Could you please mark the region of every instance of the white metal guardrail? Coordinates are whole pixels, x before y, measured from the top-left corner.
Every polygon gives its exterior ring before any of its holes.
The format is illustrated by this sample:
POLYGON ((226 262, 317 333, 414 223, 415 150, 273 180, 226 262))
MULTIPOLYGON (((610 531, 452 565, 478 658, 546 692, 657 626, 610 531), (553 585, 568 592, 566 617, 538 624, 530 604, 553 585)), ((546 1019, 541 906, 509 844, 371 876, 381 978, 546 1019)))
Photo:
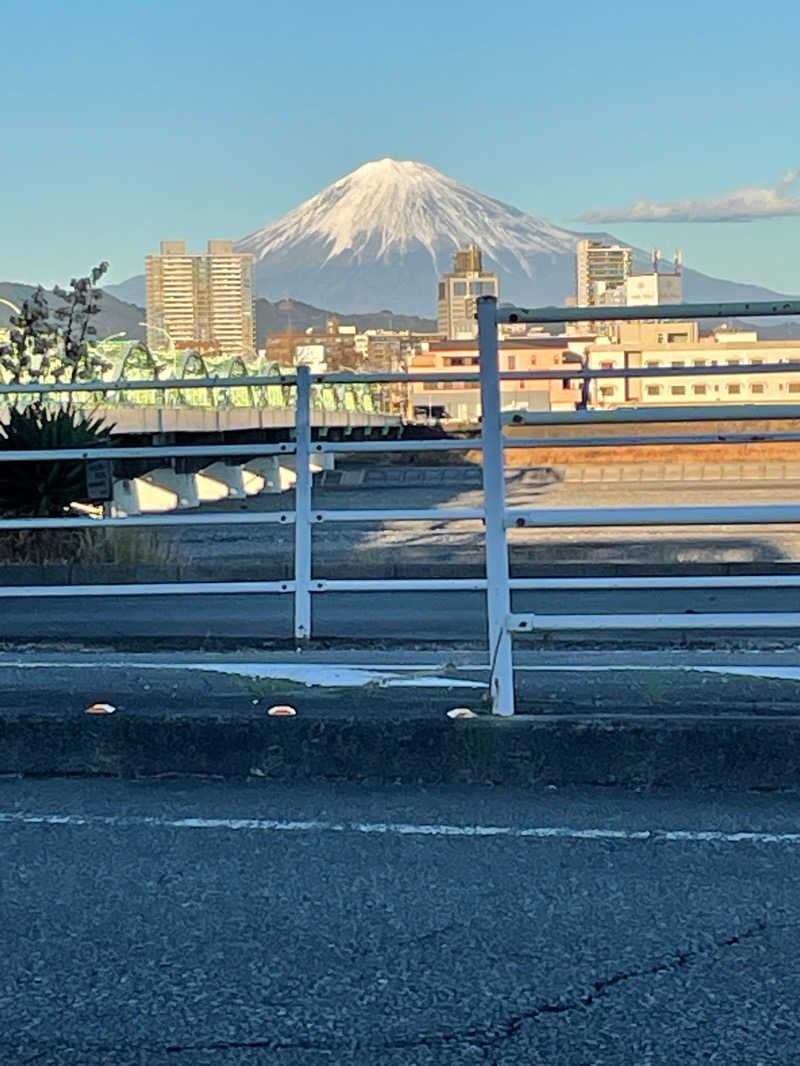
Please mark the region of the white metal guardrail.
MULTIPOLYGON (((506 509, 498 344, 498 324, 609 320, 710 318, 788 315, 800 314, 800 301, 785 301, 767 304, 710 304, 628 308, 498 308, 495 297, 480 297, 478 303, 484 477, 486 516, 487 614, 491 663, 490 692, 493 712, 506 716, 514 713, 512 633, 533 631, 748 628, 800 628, 800 613, 545 615, 512 613, 508 563, 507 529, 512 525, 542 527, 713 524, 800 522, 800 506, 636 508, 543 510, 506 509)), ((664 373, 664 368, 624 368, 595 371, 585 367, 572 378, 646 377, 664 373)), ((699 371, 722 373, 735 367, 670 367, 670 376, 693 376, 699 371)), ((633 412, 625 421, 656 421, 657 415, 651 408, 640 420, 633 412)), ((615 443, 645 443, 643 437, 619 437, 615 443)), ((687 412, 686 421, 700 421, 699 412, 687 412)), ((548 438, 550 447, 561 444, 562 438, 548 438)), ((514 437, 513 446, 524 446, 526 442, 514 437)), ((764 372, 777 372, 773 366, 764 367, 764 372)), ((705 407, 703 417, 710 417, 705 407)))
MULTIPOLYGON (((87 528, 87 524, 112 527, 282 523, 294 525, 294 575, 293 580, 0 587, 0 597, 124 596, 223 594, 292 594, 294 599, 294 636, 300 645, 312 637, 312 597, 317 594, 344 592, 469 590, 486 592, 492 712, 504 715, 514 714, 512 633, 564 629, 751 628, 800 627, 800 613, 748 614, 554 615, 514 614, 511 609, 511 591, 556 588, 590 589, 800 586, 800 575, 781 577, 510 579, 507 534, 509 528, 800 523, 800 505, 721 507, 558 509, 506 508, 503 450, 528 446, 564 447, 746 440, 800 440, 800 433, 783 432, 658 436, 631 435, 515 438, 504 436, 504 423, 519 420, 535 425, 566 421, 585 427, 614 419, 609 412, 579 411, 569 418, 547 419, 539 413, 502 415, 501 380, 589 379, 767 373, 800 371, 800 364, 736 365, 721 367, 578 369, 498 372, 498 324, 502 322, 552 322, 593 320, 600 312, 598 308, 499 309, 493 296, 478 299, 480 372, 341 374, 312 375, 306 366, 290 376, 220 378, 201 383, 211 388, 245 384, 290 386, 296 391, 295 440, 276 444, 183 445, 0 452, 0 461, 211 458, 293 455, 296 463, 295 509, 276 512, 156 514, 124 518, 68 517, 0 520, 0 529, 87 528), (485 522, 486 578, 470 579, 349 580, 312 577, 312 528, 318 523, 408 521, 454 521, 467 519, 485 522), (482 414, 481 439, 345 441, 311 440, 312 387, 330 383, 429 382, 439 380, 480 383, 482 414), (425 452, 483 450, 484 508, 386 509, 313 509, 311 460, 321 453, 425 452)), ((706 318, 800 314, 800 300, 765 304, 714 304, 602 309, 602 319, 706 318)), ((76 385, 0 385, 0 396, 199 387, 197 377, 183 381, 87 382, 76 385)), ((726 408, 681 408, 681 420, 688 423, 726 418, 726 408)), ((626 411, 620 423, 659 422, 659 410, 626 411)), ((737 407, 730 418, 770 418, 770 406, 737 407)), ((782 405, 771 417, 800 417, 800 409, 782 405)))

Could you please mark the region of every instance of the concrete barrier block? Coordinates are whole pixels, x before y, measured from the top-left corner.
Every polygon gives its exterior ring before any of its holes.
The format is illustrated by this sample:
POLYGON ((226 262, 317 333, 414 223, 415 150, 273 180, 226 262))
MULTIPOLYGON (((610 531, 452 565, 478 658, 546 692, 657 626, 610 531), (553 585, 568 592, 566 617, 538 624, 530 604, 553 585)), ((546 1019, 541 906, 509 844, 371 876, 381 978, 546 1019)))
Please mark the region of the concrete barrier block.
POLYGON ((176 510, 179 505, 179 494, 174 490, 156 482, 152 482, 142 478, 136 478, 131 481, 137 499, 139 512, 143 514, 163 513, 176 510))
POLYGON ((163 467, 154 470, 136 480, 156 489, 161 489, 174 495, 176 502, 175 507, 179 509, 197 508, 200 504, 194 475, 186 473, 178 473, 170 467, 163 467))
POLYGON ((295 471, 284 465, 284 457, 270 456, 264 456, 248 460, 242 468, 243 474, 243 483, 252 485, 256 483, 251 479, 260 479, 262 484, 258 492, 263 493, 280 493, 293 488, 296 480, 295 471))
POLYGON ((247 495, 257 495, 263 492, 266 484, 265 478, 259 474, 242 466, 242 476, 244 488, 247 495))
POLYGON ((127 517, 141 514, 138 495, 133 478, 114 481, 111 512, 113 517, 127 517))
POLYGON ((244 499, 247 495, 244 483, 242 467, 229 465, 222 462, 216 462, 198 472, 195 476, 195 483, 198 497, 201 502, 215 502, 222 499, 244 499))

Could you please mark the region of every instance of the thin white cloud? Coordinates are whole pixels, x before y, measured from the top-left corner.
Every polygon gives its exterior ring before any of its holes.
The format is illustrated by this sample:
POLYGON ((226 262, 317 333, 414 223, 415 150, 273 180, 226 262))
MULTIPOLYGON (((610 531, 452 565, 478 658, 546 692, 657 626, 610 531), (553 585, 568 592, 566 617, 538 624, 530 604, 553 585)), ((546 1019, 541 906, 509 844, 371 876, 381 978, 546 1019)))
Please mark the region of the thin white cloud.
POLYGON ((774 188, 749 188, 736 190, 715 198, 694 198, 680 201, 660 202, 642 199, 628 207, 603 211, 590 211, 579 217, 581 221, 590 223, 623 222, 738 222, 800 215, 800 195, 793 195, 793 190, 800 179, 800 169, 793 169, 786 173, 774 188))

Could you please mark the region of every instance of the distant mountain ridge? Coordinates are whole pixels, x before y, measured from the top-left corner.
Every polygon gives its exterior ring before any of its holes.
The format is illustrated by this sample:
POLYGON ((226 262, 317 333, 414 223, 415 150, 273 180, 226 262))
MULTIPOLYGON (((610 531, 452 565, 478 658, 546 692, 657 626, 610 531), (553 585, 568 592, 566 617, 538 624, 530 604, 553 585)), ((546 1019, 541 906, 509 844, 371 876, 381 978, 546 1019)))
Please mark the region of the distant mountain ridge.
MULTIPOLYGON (((267 333, 285 333, 289 328, 302 333, 311 328, 323 331, 328 319, 335 316, 344 324, 356 325, 359 331, 374 328, 388 328, 423 333, 436 331, 436 321, 415 316, 396 315, 389 311, 353 313, 333 312, 294 300, 282 300, 275 302, 260 298, 255 301, 257 342, 262 347, 267 333)), ((119 299, 105 289, 101 303, 101 311, 97 317, 98 334, 100 338, 124 331, 130 339, 145 340, 146 330, 143 324, 146 315, 145 308, 119 299)), ((33 294, 35 287, 18 283, 0 282, 0 298, 7 299, 18 306, 33 294)), ((12 310, 4 304, 0 304, 0 327, 7 326, 12 310)), ((50 294, 52 305, 56 304, 56 298, 50 294)))
MULTIPOLYGON (((392 308, 396 314, 431 315, 435 312, 437 276, 451 268, 454 251, 475 243, 483 251, 484 269, 496 271, 501 279, 501 299, 525 306, 562 305, 575 289, 575 242, 584 235, 615 241, 611 234, 571 231, 463 185, 425 163, 387 159, 366 163, 270 224, 237 241, 237 248, 254 254, 256 294, 276 303, 286 297, 317 307, 392 308)), ((691 269, 684 269, 684 297, 687 302, 769 300, 784 295, 763 287, 711 277, 691 269)), ((108 287, 110 292, 127 301, 144 302, 144 275, 108 287)), ((649 270, 649 255, 637 251, 634 262, 638 270, 649 270)))
POLYGON ((260 346, 267 334, 283 333, 290 329, 302 332, 308 329, 323 330, 329 318, 337 317, 342 324, 355 325, 360 332, 369 329, 409 330, 415 333, 433 333, 436 329, 436 321, 417 316, 397 315, 388 310, 375 312, 349 313, 330 312, 299 301, 289 299, 272 302, 264 298, 258 298, 255 303, 256 309, 256 330, 260 346))
MULTIPOLYGON (((122 300, 104 290, 100 311, 95 321, 99 338, 123 331, 132 339, 145 340, 146 332, 144 325, 145 312, 142 307, 122 300)), ((11 282, 0 282, 0 297, 18 306, 35 292, 35 286, 11 282)), ((7 326, 13 311, 6 304, 0 304, 0 326, 7 326)), ((58 305, 58 300, 51 291, 47 290, 49 304, 54 307, 58 305)))

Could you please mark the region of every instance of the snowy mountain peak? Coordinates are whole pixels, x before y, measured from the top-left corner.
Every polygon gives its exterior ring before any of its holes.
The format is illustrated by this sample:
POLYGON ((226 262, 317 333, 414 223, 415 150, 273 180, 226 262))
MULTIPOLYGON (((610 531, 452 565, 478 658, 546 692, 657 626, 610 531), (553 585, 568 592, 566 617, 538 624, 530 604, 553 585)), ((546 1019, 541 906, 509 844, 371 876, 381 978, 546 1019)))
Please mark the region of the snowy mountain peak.
POLYGON ((489 259, 512 257, 525 272, 530 254, 573 252, 575 243, 574 235, 539 218, 533 217, 457 182, 427 164, 386 158, 366 163, 288 213, 283 218, 244 238, 237 247, 254 253, 258 261, 271 254, 313 241, 320 254, 320 266, 342 255, 352 262, 393 259, 421 247, 427 251, 435 270, 447 269, 454 250, 476 243, 489 259))

